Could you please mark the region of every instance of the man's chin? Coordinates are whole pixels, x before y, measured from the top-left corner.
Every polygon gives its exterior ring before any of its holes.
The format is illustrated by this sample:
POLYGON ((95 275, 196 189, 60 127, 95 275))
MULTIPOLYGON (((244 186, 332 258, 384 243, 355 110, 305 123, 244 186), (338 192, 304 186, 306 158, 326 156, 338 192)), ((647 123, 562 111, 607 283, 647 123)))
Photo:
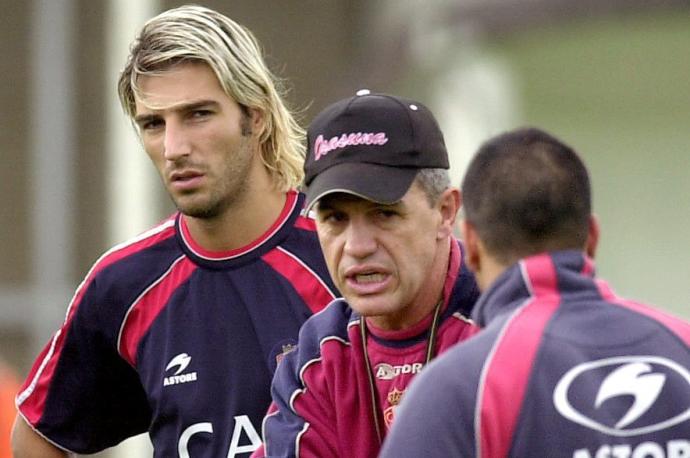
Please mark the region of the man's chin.
POLYGON ((387 301, 382 300, 382 298, 366 298, 358 297, 351 300, 346 297, 346 299, 351 308, 361 315, 368 317, 373 317, 382 316, 390 313, 390 308, 388 305, 387 301))
POLYGON ((201 219, 208 219, 216 217, 219 214, 217 206, 211 206, 207 204, 180 201, 176 201, 175 203, 178 210, 179 211, 186 216, 201 219))

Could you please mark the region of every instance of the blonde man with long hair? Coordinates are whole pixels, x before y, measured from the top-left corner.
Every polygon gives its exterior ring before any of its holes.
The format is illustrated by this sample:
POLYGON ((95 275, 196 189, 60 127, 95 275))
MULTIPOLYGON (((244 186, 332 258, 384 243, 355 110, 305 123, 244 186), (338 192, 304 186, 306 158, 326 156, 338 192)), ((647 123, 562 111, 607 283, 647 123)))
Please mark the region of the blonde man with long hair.
POLYGON ((165 222, 105 253, 89 272, 70 304, 65 322, 36 361, 16 400, 19 412, 12 439, 16 457, 60 457, 72 453, 93 453, 148 430, 156 457, 245 457, 260 446, 259 427, 270 401, 269 385, 278 361, 295 344, 300 324, 336 296, 316 238, 314 222, 302 214, 304 196, 295 189, 302 179, 304 133, 283 101, 279 83, 266 66, 256 40, 248 30, 216 11, 196 6, 184 6, 158 15, 146 23, 134 43, 118 84, 120 100, 178 211, 165 222))

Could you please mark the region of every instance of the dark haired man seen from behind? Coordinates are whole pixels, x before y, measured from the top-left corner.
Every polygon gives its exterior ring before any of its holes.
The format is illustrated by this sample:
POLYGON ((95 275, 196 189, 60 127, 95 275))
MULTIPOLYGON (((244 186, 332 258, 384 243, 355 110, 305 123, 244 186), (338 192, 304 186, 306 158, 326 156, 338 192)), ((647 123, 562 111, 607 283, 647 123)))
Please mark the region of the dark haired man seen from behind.
POLYGON ((453 457, 476 458, 531 457, 570 458, 678 458, 690 456, 690 324, 651 307, 617 296, 605 282, 595 276, 593 260, 599 237, 599 225, 591 212, 589 172, 574 150, 549 134, 536 129, 523 129, 505 133, 485 143, 470 164, 462 185, 465 217, 461 224, 470 264, 483 291, 472 316, 483 329, 478 335, 448 351, 415 380, 399 411, 399 416, 380 454, 384 458, 453 457))
POLYGON ((246 457, 260 445, 260 423, 270 403, 270 383, 279 357, 295 344, 301 323, 336 297, 315 232, 314 221, 302 215, 304 195, 298 192, 304 158, 303 131, 295 121, 261 55, 258 43, 248 30, 217 11, 197 6, 185 6, 163 12, 146 23, 134 43, 119 81, 119 96, 126 113, 135 123, 141 141, 179 212, 140 236, 114 247, 98 260, 76 292, 64 322, 34 364, 16 400, 19 412, 14 431, 15 457, 59 457, 71 453, 93 453, 112 446, 129 437, 148 431, 156 457, 246 457))

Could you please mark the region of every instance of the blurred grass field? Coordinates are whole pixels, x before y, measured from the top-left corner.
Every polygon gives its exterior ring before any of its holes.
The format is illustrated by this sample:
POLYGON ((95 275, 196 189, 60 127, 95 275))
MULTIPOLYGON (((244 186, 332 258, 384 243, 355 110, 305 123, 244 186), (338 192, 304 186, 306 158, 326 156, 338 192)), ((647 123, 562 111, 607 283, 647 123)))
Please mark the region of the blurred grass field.
POLYGON ((594 207, 603 229, 597 258, 598 274, 609 280, 618 294, 654 303, 687 318, 690 313, 690 14, 658 14, 658 13, 579 21, 532 30, 491 43, 490 50, 510 64, 519 92, 521 123, 543 127, 561 137, 582 154, 592 174, 594 207))

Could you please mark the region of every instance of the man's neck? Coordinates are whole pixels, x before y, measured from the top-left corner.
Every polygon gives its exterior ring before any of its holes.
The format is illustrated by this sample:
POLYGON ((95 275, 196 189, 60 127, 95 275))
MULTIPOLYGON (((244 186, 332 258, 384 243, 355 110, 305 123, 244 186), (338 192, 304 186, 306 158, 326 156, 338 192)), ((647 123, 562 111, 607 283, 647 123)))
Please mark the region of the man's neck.
POLYGON ((249 197, 227 209, 221 214, 213 218, 197 218, 183 215, 188 229, 195 242, 205 249, 211 251, 226 251, 238 249, 248 245, 265 233, 277 219, 284 207, 287 193, 273 189, 264 189, 259 192, 248 192, 249 197))
POLYGON ((487 290, 494 282, 512 263, 507 264, 500 261, 496 258, 488 254, 487 254, 482 258, 481 267, 475 271, 475 277, 479 288, 482 292, 487 290))

